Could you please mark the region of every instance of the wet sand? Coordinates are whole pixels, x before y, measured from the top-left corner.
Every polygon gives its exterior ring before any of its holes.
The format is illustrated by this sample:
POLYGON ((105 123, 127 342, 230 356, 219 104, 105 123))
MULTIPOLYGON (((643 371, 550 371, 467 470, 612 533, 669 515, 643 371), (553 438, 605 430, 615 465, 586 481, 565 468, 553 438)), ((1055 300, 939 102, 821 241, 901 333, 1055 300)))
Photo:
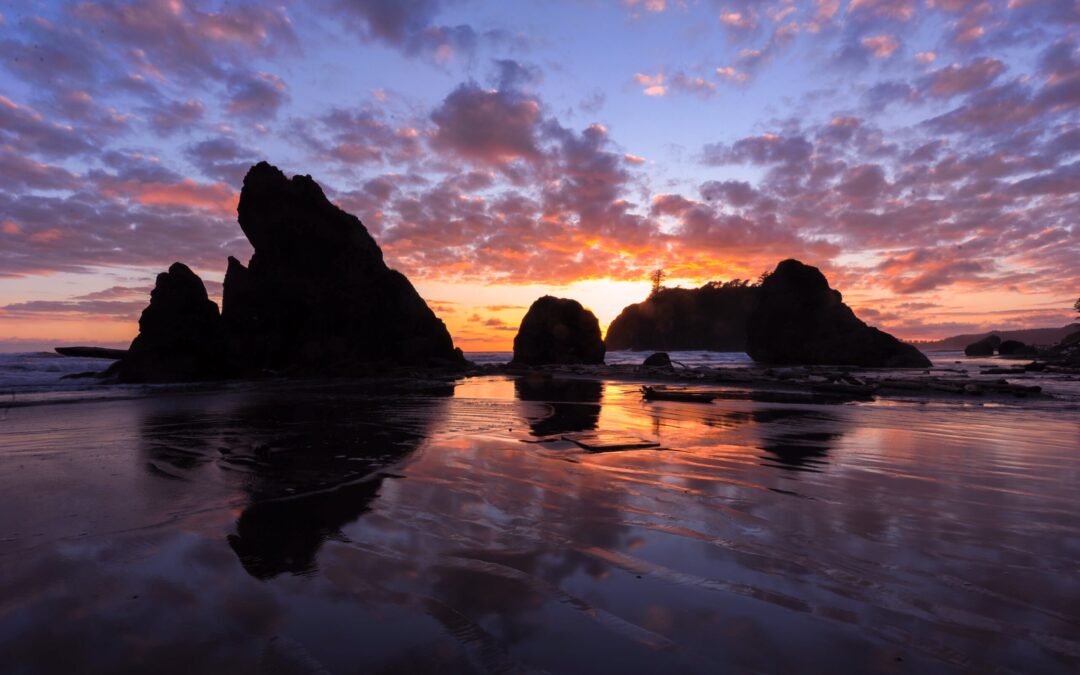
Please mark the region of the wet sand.
POLYGON ((720 400, 710 404, 642 401, 633 383, 495 377, 424 386, 330 383, 261 384, 218 391, 164 392, 131 398, 0 410, 0 661, 9 672, 567 672, 896 672, 1076 672, 1080 663, 1080 415, 1074 403, 881 401, 829 405, 720 400), (560 437, 583 432, 619 432, 658 442, 659 448, 591 453, 560 437))

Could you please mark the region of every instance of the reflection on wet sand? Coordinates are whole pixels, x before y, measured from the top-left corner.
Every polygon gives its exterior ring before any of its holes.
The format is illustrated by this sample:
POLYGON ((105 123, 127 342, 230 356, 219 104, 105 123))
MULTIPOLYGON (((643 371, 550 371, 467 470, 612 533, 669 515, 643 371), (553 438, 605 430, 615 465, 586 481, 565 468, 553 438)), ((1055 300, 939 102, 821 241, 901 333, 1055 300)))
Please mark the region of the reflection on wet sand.
POLYGON ((534 375, 517 378, 514 382, 514 390, 517 400, 543 402, 549 406, 549 411, 542 417, 526 420, 534 436, 543 437, 573 432, 588 431, 596 429, 600 414, 604 386, 602 382, 590 380, 558 379, 548 376, 534 375))
POLYGON ((643 401, 633 384, 486 378, 427 393, 314 386, 302 391, 217 393, 70 407, 66 436, 50 433, 48 415, 19 409, 1 432, 20 440, 14 453, 0 456, 0 590, 0 661, 19 671, 422 672, 1075 672, 1080 663, 1075 561, 1080 555, 1075 459, 1080 423, 1057 410, 1010 407, 961 409, 953 405, 797 404, 728 399, 708 405, 643 401), (658 436, 663 448, 591 454, 552 436, 579 431, 625 431, 658 436), (25 502, 47 490, 64 490, 78 506, 25 502))
POLYGON ((302 574, 315 572, 317 552, 326 539, 342 537, 341 528, 366 512, 384 480, 381 470, 405 458, 425 441, 431 428, 441 420, 444 398, 453 394, 453 385, 428 389, 421 396, 357 388, 330 393, 282 398, 279 391, 265 396, 252 392, 225 409, 188 408, 147 415, 141 426, 143 447, 148 469, 156 475, 199 480, 191 474, 208 461, 236 476, 248 502, 236 522, 236 534, 228 534, 228 542, 248 572, 261 580, 283 573, 302 574))

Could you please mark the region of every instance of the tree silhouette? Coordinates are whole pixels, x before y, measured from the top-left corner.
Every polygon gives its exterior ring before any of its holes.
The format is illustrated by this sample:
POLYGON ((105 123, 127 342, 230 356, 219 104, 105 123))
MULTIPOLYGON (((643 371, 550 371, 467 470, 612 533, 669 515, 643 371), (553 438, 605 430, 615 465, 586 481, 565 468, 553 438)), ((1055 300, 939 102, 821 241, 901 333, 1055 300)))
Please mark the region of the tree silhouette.
POLYGON ((652 283, 652 289, 649 298, 656 296, 663 287, 662 284, 667 275, 662 268, 658 268, 650 274, 650 279, 652 283))

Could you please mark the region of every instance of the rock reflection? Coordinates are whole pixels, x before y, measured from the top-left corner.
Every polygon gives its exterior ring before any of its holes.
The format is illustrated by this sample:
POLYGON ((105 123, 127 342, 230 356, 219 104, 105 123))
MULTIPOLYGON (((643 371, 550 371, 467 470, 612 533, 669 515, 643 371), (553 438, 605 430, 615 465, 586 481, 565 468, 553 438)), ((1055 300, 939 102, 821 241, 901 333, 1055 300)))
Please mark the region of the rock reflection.
POLYGON ((551 414, 545 418, 527 420, 533 436, 542 437, 574 432, 595 430, 598 425, 604 388, 603 382, 598 381, 566 379, 557 379, 549 377, 528 376, 516 379, 514 384, 516 397, 520 400, 548 403, 552 409, 551 414))
POLYGON ((323 543, 331 539, 344 539, 341 528, 354 521, 370 509, 371 502, 377 497, 382 481, 380 476, 357 484, 338 487, 327 492, 277 500, 254 501, 242 512, 236 524, 237 533, 228 535, 228 542, 247 572, 258 579, 268 579, 283 573, 305 574, 317 571, 317 554, 323 543))
POLYGON ((327 539, 343 539, 342 528, 368 511, 385 477, 379 472, 409 455, 424 442, 445 412, 446 398, 453 395, 453 384, 419 394, 365 389, 324 388, 287 394, 247 392, 229 398, 218 411, 203 407, 148 415, 142 425, 143 448, 150 474, 186 479, 199 467, 214 465, 246 495, 247 503, 236 523, 236 533, 228 535, 228 542, 248 574, 263 580, 283 573, 302 574, 316 571, 318 551, 327 539))
POLYGON ((820 471, 827 463, 827 457, 831 447, 845 432, 839 427, 841 420, 821 409, 772 408, 753 410, 749 416, 758 426, 758 436, 761 449, 768 453, 765 465, 792 471, 820 471))

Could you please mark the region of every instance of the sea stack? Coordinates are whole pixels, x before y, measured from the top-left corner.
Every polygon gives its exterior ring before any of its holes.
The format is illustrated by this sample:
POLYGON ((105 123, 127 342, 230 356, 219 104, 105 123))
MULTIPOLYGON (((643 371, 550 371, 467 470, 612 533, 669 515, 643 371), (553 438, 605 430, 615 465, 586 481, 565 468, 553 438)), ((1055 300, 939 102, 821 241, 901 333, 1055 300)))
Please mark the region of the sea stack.
POLYGON ((789 258, 778 264, 775 270, 760 286, 747 322, 747 352, 755 361, 777 364, 821 364, 872 367, 931 367, 929 359, 917 349, 861 321, 843 301, 840 291, 831 289, 826 278, 818 269, 789 258))
POLYGON ((601 337, 598 320, 593 313, 574 300, 543 296, 531 305, 521 323, 513 344, 514 348, 513 363, 528 365, 557 364, 603 364, 605 347, 601 337))
POLYGON ((604 338, 607 350, 661 350, 668 351, 687 350, 744 351, 746 344, 746 322, 757 288, 746 282, 711 282, 696 289, 662 288, 644 301, 625 307, 611 323, 604 338))
POLYGON ((404 275, 386 266, 380 249, 359 219, 332 204, 311 176, 286 177, 279 169, 263 161, 251 168, 245 177, 238 208, 240 226, 255 250, 247 266, 230 257, 224 283, 222 317, 231 359, 245 373, 295 369, 340 372, 358 364, 379 363, 422 366, 459 365, 465 362, 442 321, 437 318, 404 275))
POLYGON ((209 298, 202 280, 184 264, 177 262, 158 276, 147 307, 141 314, 138 334, 123 357, 107 370, 106 374, 124 382, 143 383, 211 380, 227 376, 230 371, 226 358, 218 306, 209 298))
POLYGON ((1001 338, 996 335, 990 335, 966 346, 964 350, 965 355, 970 357, 991 356, 994 354, 995 350, 1001 342, 1001 338))

